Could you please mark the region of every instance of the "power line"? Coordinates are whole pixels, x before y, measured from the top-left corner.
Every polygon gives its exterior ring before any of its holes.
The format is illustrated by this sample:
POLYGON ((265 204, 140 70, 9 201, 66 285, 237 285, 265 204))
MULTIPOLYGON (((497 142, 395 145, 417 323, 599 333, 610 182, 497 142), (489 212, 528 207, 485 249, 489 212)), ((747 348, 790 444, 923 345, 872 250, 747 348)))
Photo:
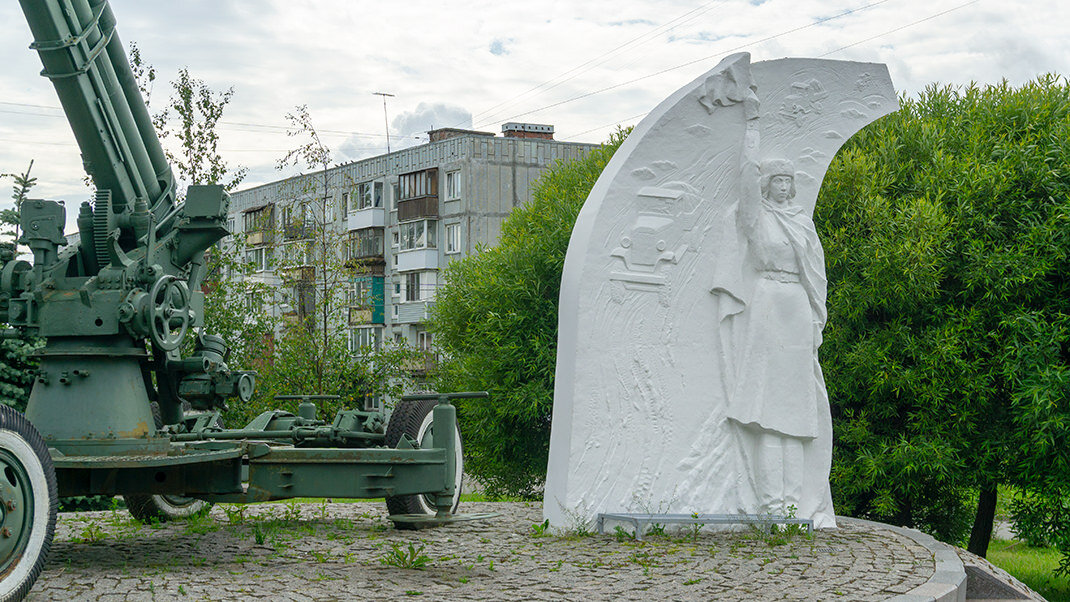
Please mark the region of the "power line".
MULTIPOLYGON (((961 9, 981 1, 979 0, 971 0, 962 4, 901 26, 867 38, 860 40, 825 53, 819 56, 824 57, 841 51, 908 28, 961 9)), ((618 120, 615 122, 607 124, 575 134, 564 139, 573 139, 581 135, 630 120, 645 116, 646 112, 638 115, 618 120)))
POLYGON ((647 111, 633 116, 617 120, 613 122, 605 124, 580 132, 564 138, 562 140, 571 140, 588 133, 602 129, 607 127, 621 124, 621 123, 644 117, 650 112, 647 111))
MULTIPOLYGON (((289 127, 270 124, 263 124, 223 120, 218 123, 228 129, 236 129, 240 131, 255 131, 264 130, 281 132, 285 133, 291 129, 289 127), (251 128, 257 128, 254 130, 241 130, 242 127, 251 128)), ((388 134, 326 129, 317 129, 319 133, 324 134, 379 138, 385 138, 388 134)), ((34 104, 0 101, 0 105, 4 105, 20 107, 45 109, 63 111, 61 107, 34 104)), ((60 118, 66 116, 62 113, 54 114, 4 109, 0 108, 0 113, 5 113, 42 116, 60 118)), ((396 139, 405 139, 413 134, 400 134, 389 136, 396 139)))
MULTIPOLYGON (((723 4, 725 0, 711 0, 711 1, 687 12, 665 23, 651 31, 641 34, 614 48, 569 70, 533 87, 521 94, 498 104, 471 117, 474 125, 476 118, 527 96, 532 92, 539 90, 559 78, 567 77, 544 88, 542 93, 552 89, 609 60, 619 51, 638 42, 637 46, 644 44, 658 34, 674 29, 679 25, 691 21, 712 9, 713 4, 723 4), (684 19, 682 23, 676 23, 682 19, 684 19)), ((496 120, 492 117, 481 120, 481 123, 490 123, 496 120)))
POLYGON ((885 3, 891 0, 878 0, 869 4, 828 17, 818 19, 808 24, 783 31, 779 33, 723 51, 693 60, 640 77, 576 96, 532 110, 517 114, 501 121, 508 121, 542 111, 625 86, 673 71, 715 58, 719 58, 742 49, 759 44, 865 10, 885 3))
POLYGON ((836 49, 819 56, 823 57, 828 56, 846 49, 902 30, 950 13, 981 1, 979 0, 971 0, 960 5, 929 16, 899 27, 870 37, 836 49))
POLYGON ((24 103, 19 103, 0 101, 0 104, 15 106, 35 108, 40 108, 56 110, 63 110, 59 107, 50 106, 44 105, 24 103))
POLYGON ((22 144, 34 144, 38 145, 61 146, 77 146, 73 143, 45 142, 19 140, 5 139, 0 139, 0 142, 22 144))

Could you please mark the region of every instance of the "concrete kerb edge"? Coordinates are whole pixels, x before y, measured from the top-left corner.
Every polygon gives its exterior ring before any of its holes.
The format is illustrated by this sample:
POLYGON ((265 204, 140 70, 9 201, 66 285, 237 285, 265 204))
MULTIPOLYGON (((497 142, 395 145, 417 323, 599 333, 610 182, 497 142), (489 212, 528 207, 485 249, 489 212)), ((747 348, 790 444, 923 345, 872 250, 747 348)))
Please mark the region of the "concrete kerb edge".
POLYGON ((911 539, 927 549, 933 554, 935 565, 934 573, 927 582, 904 594, 889 598, 893 602, 966 602, 966 574, 964 565, 958 555, 952 547, 937 540, 931 536, 915 529, 905 528, 863 519, 837 516, 837 521, 871 526, 892 531, 911 539))

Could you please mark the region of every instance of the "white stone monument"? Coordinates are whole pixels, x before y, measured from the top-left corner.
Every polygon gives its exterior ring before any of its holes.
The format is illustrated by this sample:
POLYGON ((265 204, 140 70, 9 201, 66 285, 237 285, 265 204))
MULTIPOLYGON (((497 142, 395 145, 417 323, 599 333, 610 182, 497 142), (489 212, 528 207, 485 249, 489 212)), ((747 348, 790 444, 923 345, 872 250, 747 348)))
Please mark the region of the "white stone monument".
POLYGON ((588 525, 602 512, 794 515, 813 519, 817 528, 836 526, 828 482, 833 438, 830 411, 817 353, 825 320, 826 281, 823 253, 811 217, 824 174, 835 152, 857 130, 899 106, 885 65, 813 59, 783 59, 753 64, 746 53, 733 55, 661 103, 634 130, 604 170, 579 215, 567 252, 561 289, 556 387, 543 515, 559 530, 588 525))

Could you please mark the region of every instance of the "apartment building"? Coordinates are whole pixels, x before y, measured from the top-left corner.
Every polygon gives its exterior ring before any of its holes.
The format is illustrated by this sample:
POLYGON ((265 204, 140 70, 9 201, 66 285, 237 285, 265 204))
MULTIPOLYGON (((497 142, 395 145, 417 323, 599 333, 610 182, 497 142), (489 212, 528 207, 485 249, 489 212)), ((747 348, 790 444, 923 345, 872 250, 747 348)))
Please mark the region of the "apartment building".
POLYGON ((334 295, 346 309, 335 327, 346 330, 351 351, 393 340, 430 350, 433 340, 425 324, 448 263, 475 252, 478 245, 495 245, 504 220, 514 208, 530 200, 534 181, 556 161, 580 158, 596 145, 554 141, 552 125, 510 123, 503 125, 501 134, 449 128, 429 131, 429 143, 232 193, 230 211, 232 231, 244 233, 246 258, 257 267, 254 277, 274 286, 278 293, 272 307, 262 308, 284 317, 308 315, 322 295, 334 295), (315 272, 310 224, 326 225, 329 240, 336 241, 344 277, 332 281, 327 292, 315 272))

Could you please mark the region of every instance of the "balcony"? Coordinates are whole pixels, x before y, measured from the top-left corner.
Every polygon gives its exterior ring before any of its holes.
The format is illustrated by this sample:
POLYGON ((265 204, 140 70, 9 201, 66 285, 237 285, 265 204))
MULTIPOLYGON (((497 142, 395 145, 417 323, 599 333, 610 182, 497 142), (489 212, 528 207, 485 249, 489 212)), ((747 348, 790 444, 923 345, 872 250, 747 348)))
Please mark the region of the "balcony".
POLYGON ((358 326, 372 324, 385 324, 384 297, 384 277, 363 275, 353 279, 353 288, 348 300, 348 326, 358 326))
POLYGON ((348 267, 352 268, 376 266, 380 266, 385 263, 384 248, 384 228, 378 227, 351 231, 347 235, 345 254, 346 263, 348 267))
POLYGON ((418 270, 439 269, 439 253, 438 249, 432 248, 430 249, 416 249, 397 253, 397 271, 402 272, 418 270))
POLYGON ((301 266, 293 266, 279 267, 277 270, 278 275, 282 278, 284 282, 293 283, 309 283, 313 281, 315 276, 315 268, 312 266, 303 265, 301 266))
POLYGON ((438 359, 436 355, 428 351, 424 351, 412 357, 409 357, 402 360, 402 368, 406 371, 413 374, 426 374, 435 370, 438 364, 438 359))
POLYGON ((349 230, 357 230, 375 227, 381 228, 385 226, 385 210, 380 207, 373 207, 349 212, 347 216, 347 225, 349 230))
POLYGON ((260 230, 249 231, 245 233, 246 239, 245 244, 250 247, 255 247, 271 245, 274 241, 274 231, 264 229, 260 230))
POLYGON ((314 224, 310 222, 291 222, 284 225, 283 230, 283 236, 285 241, 299 240, 303 240, 312 238, 314 233, 314 224))
POLYGON ((439 204, 437 195, 402 200, 397 203, 398 209, 398 221, 405 221, 429 217, 434 218, 439 216, 439 204))

